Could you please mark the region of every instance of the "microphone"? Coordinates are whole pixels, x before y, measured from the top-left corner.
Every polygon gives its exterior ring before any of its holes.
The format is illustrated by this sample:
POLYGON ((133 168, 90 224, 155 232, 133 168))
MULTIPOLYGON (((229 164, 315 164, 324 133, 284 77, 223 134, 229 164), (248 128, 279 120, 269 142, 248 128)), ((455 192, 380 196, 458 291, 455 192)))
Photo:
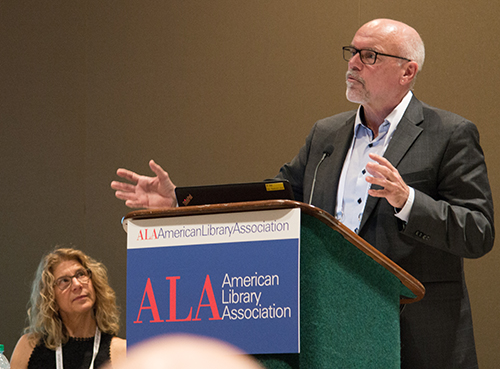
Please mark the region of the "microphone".
POLYGON ((324 149, 322 158, 320 160, 317 165, 315 169, 312 186, 311 187, 311 192, 308 204, 312 204, 313 195, 314 191, 317 173, 319 167, 326 157, 330 156, 333 152, 334 148, 332 144, 330 144, 324 149))

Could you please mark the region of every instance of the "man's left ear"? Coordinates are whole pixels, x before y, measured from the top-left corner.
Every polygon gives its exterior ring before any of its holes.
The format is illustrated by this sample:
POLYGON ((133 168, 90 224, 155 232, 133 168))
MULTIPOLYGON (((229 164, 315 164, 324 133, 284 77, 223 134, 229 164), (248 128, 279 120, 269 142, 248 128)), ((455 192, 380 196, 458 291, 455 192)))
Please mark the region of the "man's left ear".
POLYGON ((402 77, 401 82, 402 84, 409 83, 415 78, 418 71, 418 64, 413 61, 409 61, 405 67, 403 76, 402 77))

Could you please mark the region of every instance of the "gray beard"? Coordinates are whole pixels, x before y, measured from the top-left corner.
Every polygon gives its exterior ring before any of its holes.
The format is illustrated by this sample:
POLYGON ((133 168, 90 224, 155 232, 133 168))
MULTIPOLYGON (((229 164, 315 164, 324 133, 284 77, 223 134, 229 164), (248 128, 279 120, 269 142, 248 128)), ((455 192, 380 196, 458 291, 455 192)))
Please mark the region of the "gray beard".
POLYGON ((353 90, 348 86, 347 85, 346 92, 346 97, 348 101, 355 103, 361 104, 365 103, 368 99, 368 97, 369 97, 367 92, 362 90, 353 90))

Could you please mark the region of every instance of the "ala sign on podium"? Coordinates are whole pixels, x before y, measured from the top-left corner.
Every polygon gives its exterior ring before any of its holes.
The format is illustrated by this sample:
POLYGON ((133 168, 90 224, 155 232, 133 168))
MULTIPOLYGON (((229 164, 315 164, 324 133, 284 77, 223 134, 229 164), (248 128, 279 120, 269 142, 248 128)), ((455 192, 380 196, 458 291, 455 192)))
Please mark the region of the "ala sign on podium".
POLYGON ((296 353, 300 351, 299 330, 299 285, 300 209, 286 209, 265 211, 134 220, 129 220, 127 225, 128 239, 127 262, 127 341, 130 346, 157 335, 171 333, 189 333, 217 338, 233 344, 250 354, 281 353, 296 353))

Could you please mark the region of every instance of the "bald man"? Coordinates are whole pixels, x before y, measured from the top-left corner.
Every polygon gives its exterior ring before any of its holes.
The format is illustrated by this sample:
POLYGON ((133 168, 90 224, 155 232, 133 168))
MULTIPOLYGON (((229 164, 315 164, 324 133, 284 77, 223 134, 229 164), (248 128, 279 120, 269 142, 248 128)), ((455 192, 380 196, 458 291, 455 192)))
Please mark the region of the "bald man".
MULTIPOLYGON (((422 282, 426 289, 426 296, 419 302, 406 306, 401 312, 401 368, 476 368, 477 363, 469 299, 464 277, 463 258, 478 258, 490 251, 494 241, 493 205, 486 167, 477 129, 473 123, 455 114, 432 107, 419 101, 412 93, 417 74, 422 69, 425 57, 424 45, 417 31, 404 23, 387 19, 376 19, 365 24, 357 31, 350 45, 343 47, 344 58, 348 63, 346 78, 348 100, 360 104, 357 110, 339 114, 316 122, 297 156, 282 167, 277 177, 291 182, 296 201, 309 202, 327 211, 422 282), (313 177, 326 150, 330 154, 319 166, 313 191, 313 177)), ((175 186, 160 166, 151 160, 150 165, 156 177, 146 177, 121 168, 116 173, 133 183, 111 182, 117 197, 131 207, 160 207, 176 205, 175 186)))

